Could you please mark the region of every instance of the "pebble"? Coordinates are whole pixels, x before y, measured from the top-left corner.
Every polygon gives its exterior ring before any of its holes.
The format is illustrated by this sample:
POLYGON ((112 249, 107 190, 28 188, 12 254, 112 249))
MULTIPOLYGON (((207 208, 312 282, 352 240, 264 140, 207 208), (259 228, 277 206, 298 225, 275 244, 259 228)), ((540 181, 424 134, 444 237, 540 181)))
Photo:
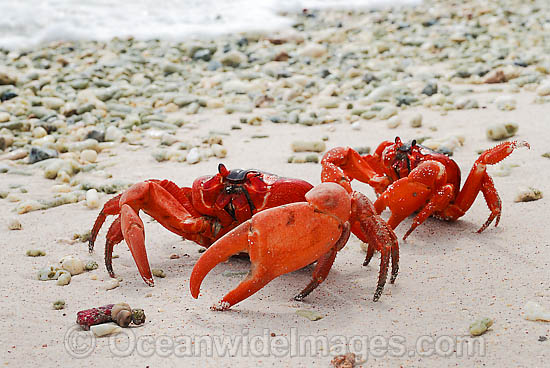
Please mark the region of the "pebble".
POLYGON ((504 96, 500 96, 495 99, 495 103, 498 109, 504 111, 510 111, 515 109, 516 107, 517 102, 512 96, 502 95, 504 96))
POLYGON ((194 164, 199 162, 201 160, 201 156, 199 151, 198 148, 194 147, 189 152, 186 157, 186 161, 190 164, 194 164))
POLYGON ((20 230, 22 229, 22 225, 20 221, 16 218, 12 218, 8 220, 8 229, 11 230, 20 230))
POLYGON ((153 276, 161 278, 165 278, 166 276, 165 272, 161 269, 152 269, 151 271, 153 276))
POLYGON ((116 278, 115 280, 114 278, 107 281, 106 281, 104 286, 106 290, 111 290, 116 288, 120 286, 120 282, 116 278))
POLYGON ((220 60, 221 64, 225 66, 236 67, 245 62, 246 58, 246 56, 242 53, 238 51, 234 50, 226 53, 222 56, 220 60))
POLYGON ((120 142, 122 139, 124 135, 123 131, 116 127, 111 125, 105 130, 105 141, 110 142, 120 142))
POLYGON ((519 128, 518 124, 514 123, 498 123, 500 124, 495 124, 487 128, 486 135, 488 139, 496 141, 506 139, 514 136, 519 128))
POLYGON ((297 315, 308 319, 311 321, 316 321, 322 319, 324 316, 319 313, 314 311, 304 310, 297 310, 296 313, 297 315))
POLYGON ((80 159, 85 162, 91 163, 95 163, 97 160, 97 158, 98 156, 96 151, 91 149, 84 149, 80 154, 80 159))
POLYGON ((469 331, 471 336, 479 336, 485 333, 493 324, 493 320, 489 318, 484 318, 479 320, 478 320, 473 323, 469 326, 469 331))
POLYGON ((64 300, 58 300, 54 302, 53 302, 52 306, 54 310, 60 310, 64 309, 66 304, 64 300))
POLYGON ((85 266, 85 270, 88 271, 94 270, 98 268, 98 265, 96 261, 92 260, 86 262, 85 266))
POLYGON ((299 55, 303 57, 319 58, 327 54, 327 50, 325 46, 315 43, 311 43, 302 47, 299 52, 299 55))
POLYGON ((60 269, 56 266, 51 265, 43 268, 38 271, 37 275, 37 279, 42 281, 46 281, 55 279, 58 275, 58 271, 60 271, 60 269))
POLYGON ((61 273, 57 279, 57 285, 64 286, 69 284, 71 280, 71 274, 68 272, 63 272, 65 273, 61 273))
POLYGON ((407 121, 409 126, 414 128, 418 128, 422 126, 422 123, 423 117, 421 113, 416 113, 412 115, 407 119, 407 121))
POLYGON ((11 115, 9 113, 5 112, 0 112, 0 123, 8 122, 10 119, 11 115))
POLYGON ((89 189, 86 193, 86 206, 91 209, 95 209, 99 207, 99 197, 98 193, 96 189, 89 189))
POLYGON ((212 150, 215 156, 219 158, 223 158, 227 156, 227 149, 223 146, 219 144, 213 144, 211 147, 212 150))
POLYGON ((68 271, 72 276, 77 275, 83 273, 85 269, 85 264, 79 259, 73 256, 69 255, 64 257, 60 260, 61 268, 64 270, 68 271))
POLYGON ((537 95, 542 96, 549 96, 550 94, 550 81, 545 81, 547 82, 542 83, 536 90, 537 95))
POLYGON ((388 120, 386 124, 387 127, 391 129, 394 129, 401 125, 401 121, 402 121, 400 116, 394 116, 388 120))
POLYGON ((26 251, 26 256, 33 257, 45 256, 46 254, 46 252, 42 250, 36 249, 31 249, 26 251))
POLYGON ((325 151, 326 147, 326 145, 324 141, 293 141, 291 144, 291 149, 295 152, 321 152, 325 151))
POLYGON ((122 332, 122 328, 115 323, 113 322, 109 322, 111 323, 104 323, 90 326, 90 329, 93 334, 97 337, 112 335, 122 332))
POLYGON ((396 107, 392 106, 386 106, 377 114, 377 118, 381 120, 386 120, 397 114, 398 111, 396 107))
POLYGON ((28 160, 29 164, 31 164, 52 158, 54 158, 58 157, 58 153, 56 150, 38 147, 32 147, 29 156, 28 160))
POLYGON ((530 301, 525 304, 523 311, 524 313, 524 318, 528 320, 537 321, 550 322, 550 311, 534 301, 530 301))
POLYGON ((519 191, 518 192, 514 200, 516 202, 529 202, 538 200, 543 198, 543 192, 538 189, 531 187, 522 187, 517 190, 519 191))

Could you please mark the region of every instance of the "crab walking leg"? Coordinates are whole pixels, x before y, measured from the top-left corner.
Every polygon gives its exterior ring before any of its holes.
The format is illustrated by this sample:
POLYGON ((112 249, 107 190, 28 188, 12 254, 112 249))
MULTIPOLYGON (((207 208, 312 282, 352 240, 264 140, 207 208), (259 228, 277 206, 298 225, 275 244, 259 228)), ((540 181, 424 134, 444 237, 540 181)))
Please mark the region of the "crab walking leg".
POLYGON ((112 215, 116 215, 120 214, 120 208, 119 204, 120 198, 123 194, 119 194, 106 202, 100 213, 96 219, 92 229, 90 237, 88 246, 89 248, 89 252, 92 253, 94 248, 94 244, 100 229, 104 223, 107 216, 112 215))
POLYGON ((350 228, 349 224, 345 224, 343 231, 339 239, 336 243, 333 248, 332 248, 318 260, 312 275, 312 279, 308 285, 297 295, 293 299, 297 301, 301 301, 320 285, 325 280, 329 273, 335 259, 337 252, 344 247, 348 240, 350 235, 350 228))
POLYGON ((121 224, 122 232, 140 273, 144 281, 150 286, 154 286, 154 282, 152 276, 149 264, 145 247, 145 236, 143 223, 134 209, 127 204, 123 204, 121 207, 121 224))
MULTIPOLYGON (((174 201, 174 197, 156 181, 148 181, 136 184, 122 194, 119 201, 120 209, 120 223, 123 236, 131 251, 142 278, 150 286, 154 286, 145 248, 145 239, 143 223, 139 217, 139 211, 142 210, 151 216, 167 229, 177 234, 181 235, 190 229, 198 232, 204 227, 210 228, 210 224, 202 218, 193 218, 180 202, 174 201)), ((108 243, 106 251, 115 245, 108 243)), ((117 231, 115 222, 114 235, 117 231)))
POLYGON ((343 186, 348 192, 352 191, 350 182, 354 179, 370 184, 380 194, 389 184, 389 179, 386 178, 383 173, 379 173, 373 168, 369 164, 368 160, 359 155, 356 151, 348 147, 337 147, 327 152, 323 157, 322 163, 321 182, 334 182, 343 186))
POLYGON ((191 294, 194 298, 198 297, 201 283, 210 270, 233 254, 247 250, 250 256, 251 266, 250 275, 236 288, 225 296, 213 309, 225 310, 253 294, 270 281, 279 276, 300 269, 317 260, 334 248, 343 231, 344 225, 349 219, 351 205, 349 195, 341 186, 333 183, 322 183, 306 194, 306 199, 309 203, 300 202, 273 208, 255 214, 252 219, 240 225, 215 242, 201 257, 193 269, 190 281, 191 294))
POLYGON ((437 191, 430 200, 415 217, 408 231, 404 234, 403 241, 420 225, 429 217, 436 212, 440 211, 448 206, 452 198, 453 194, 453 185, 446 185, 437 191))
MULTIPOLYGON (((436 161, 425 161, 411 171, 409 175, 396 181, 375 201, 374 206, 377 213, 381 213, 387 207, 391 210, 391 215, 388 221, 388 225, 393 229, 397 227, 401 221, 416 211, 422 208, 446 183, 446 169, 442 164, 436 161)), ((435 209, 440 209, 440 202, 435 209)), ((432 210, 430 205, 426 211, 432 210)), ((416 220, 421 221, 422 216, 416 220)), ((421 222, 414 226, 418 226, 421 222)))
POLYGON ((112 224, 109 229, 106 237, 105 252, 105 265, 110 277, 115 277, 112 265, 112 255, 114 246, 119 243, 124 239, 121 226, 121 216, 118 216, 112 224))
POLYGON ((492 222, 496 217, 495 226, 498 226, 501 216, 502 202, 494 185, 492 178, 485 172, 484 178, 482 182, 481 190, 487 204, 491 212, 490 216, 477 232, 480 233, 486 229, 492 222))
POLYGON ((524 141, 513 141, 511 142, 505 142, 483 152, 475 162, 460 192, 457 196, 453 204, 451 205, 442 212, 442 217, 447 220, 452 221, 457 219, 463 215, 471 206, 475 200, 479 192, 483 192, 488 206, 491 210, 491 215, 485 224, 477 231, 480 232, 487 228, 494 218, 500 217, 501 207, 500 200, 492 182, 486 171, 486 165, 493 165, 501 161, 507 157, 518 147, 525 147, 530 148, 529 144, 524 141), (488 192, 494 191, 493 194, 488 192))
POLYGON ((360 240, 368 244, 367 254, 363 265, 367 266, 375 250, 378 250, 381 254, 379 277, 377 287, 374 298, 374 302, 378 300, 382 292, 386 282, 390 258, 392 265, 392 275, 390 281, 393 284, 398 274, 399 254, 399 247, 397 238, 393 230, 380 216, 376 214, 373 204, 366 196, 358 192, 352 193, 352 223, 351 230, 360 240))

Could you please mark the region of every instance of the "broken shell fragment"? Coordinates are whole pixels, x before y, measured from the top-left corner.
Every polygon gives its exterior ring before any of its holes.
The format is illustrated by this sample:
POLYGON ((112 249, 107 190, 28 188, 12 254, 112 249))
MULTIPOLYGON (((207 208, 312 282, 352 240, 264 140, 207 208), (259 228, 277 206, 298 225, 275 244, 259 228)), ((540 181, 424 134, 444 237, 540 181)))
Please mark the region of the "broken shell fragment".
POLYGON ((550 322, 550 310, 546 309, 536 302, 528 301, 524 307, 524 318, 528 320, 550 322))
POLYGON ((90 327, 91 330, 95 336, 100 337, 118 333, 122 331, 121 327, 114 323, 103 323, 105 324, 94 325, 90 327))
POLYGON ((519 188, 518 193, 513 201, 518 202, 526 202, 535 201, 543 198, 543 193, 539 190, 532 187, 522 187, 524 188, 519 188))

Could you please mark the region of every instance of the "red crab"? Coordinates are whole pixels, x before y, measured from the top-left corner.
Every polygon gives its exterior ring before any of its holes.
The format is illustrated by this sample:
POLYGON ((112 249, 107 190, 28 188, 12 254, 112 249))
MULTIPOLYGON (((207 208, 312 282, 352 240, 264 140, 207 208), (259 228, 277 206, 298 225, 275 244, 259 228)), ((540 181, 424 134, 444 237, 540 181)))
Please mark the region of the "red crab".
MULTIPOLYGON (((392 211, 388 223, 394 230, 401 221, 413 213, 418 212, 410 228, 405 234, 403 239, 407 238, 414 229, 421 224, 431 215, 447 221, 454 221, 464 215, 473 203, 479 192, 482 193, 491 212, 490 216, 477 232, 483 232, 495 218, 497 227, 501 213, 501 201, 491 178, 486 171, 486 165, 493 165, 504 159, 518 147, 530 147, 527 142, 505 142, 483 152, 475 162, 461 190, 460 187, 461 179, 459 166, 448 156, 435 152, 412 141, 404 144, 398 136, 394 142, 383 141, 372 155, 361 155, 349 147, 337 147, 327 152, 322 159, 322 181, 336 182, 348 188, 351 181, 355 179, 371 185, 379 196, 373 205, 378 215, 387 207, 392 211)), ((367 254, 373 254, 370 246, 367 254)))
POLYGON ((167 229, 185 238, 206 247, 254 214, 265 209, 293 202, 303 201, 305 193, 311 189, 312 185, 303 180, 285 178, 257 170, 228 170, 220 163, 217 175, 197 178, 193 183, 192 188, 180 187, 168 180, 149 180, 135 184, 123 193, 116 196, 107 202, 98 216, 92 230, 88 248, 92 252, 97 235, 108 215, 117 215, 106 236, 105 257, 105 264, 110 276, 114 277, 112 262, 113 246, 125 239, 143 279, 150 287, 154 285, 146 252, 144 227, 139 215, 140 209, 148 214, 167 229))
MULTIPOLYGON (((105 262, 109 274, 114 277, 111 260, 113 246, 125 238, 140 272, 147 285, 153 285, 145 248, 143 225, 138 215, 140 209, 152 216, 167 229, 206 247, 218 240, 215 244, 221 244, 206 252, 210 258, 213 253, 218 263, 231 255, 245 251, 249 253, 252 264, 256 265, 258 252, 270 252, 269 247, 259 249, 242 247, 231 243, 232 235, 227 234, 230 230, 270 209, 277 208, 274 213, 291 204, 302 208, 312 185, 300 179, 283 178, 257 170, 228 170, 220 163, 219 172, 216 176, 197 178, 191 188, 179 188, 173 182, 151 180, 136 184, 124 193, 113 198, 107 202, 95 222, 90 241, 90 250, 107 215, 118 215, 108 231, 105 252, 105 262), (243 248, 232 254, 237 247, 243 248)), ((328 275, 338 250, 347 242, 350 230, 373 249, 381 252, 381 262, 378 282, 374 297, 375 302, 380 296, 386 281, 390 257, 392 262, 391 284, 395 281, 398 271, 399 252, 397 239, 392 229, 375 213, 373 205, 366 196, 350 190, 347 196, 351 210, 336 229, 329 227, 311 232, 318 222, 317 215, 308 216, 296 213, 296 217, 282 223, 279 216, 263 216, 261 221, 273 223, 268 233, 270 239, 278 239, 278 247, 287 253, 264 267, 273 267, 273 274, 280 271, 291 272, 296 264, 305 266, 318 260, 312 283, 294 298, 300 301, 317 287, 328 275)), ((318 208, 332 208, 334 199, 330 194, 321 197, 326 203, 318 204, 318 208)), ((240 226, 229 234, 240 231, 240 226)), ((270 258, 265 253, 261 258, 270 258)))

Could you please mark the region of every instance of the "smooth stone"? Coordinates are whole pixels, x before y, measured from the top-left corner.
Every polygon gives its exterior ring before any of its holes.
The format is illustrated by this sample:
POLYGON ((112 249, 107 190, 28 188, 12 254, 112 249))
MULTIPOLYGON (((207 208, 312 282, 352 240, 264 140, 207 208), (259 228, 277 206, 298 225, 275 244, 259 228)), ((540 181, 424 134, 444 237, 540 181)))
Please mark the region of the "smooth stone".
POLYGON ((11 115, 7 112, 0 112, 0 123, 4 123, 10 120, 11 115))
POLYGON ((98 193, 96 189, 89 189, 86 193, 86 206, 91 209, 95 209, 99 207, 99 197, 98 193))
POLYGON ((438 92, 438 88, 437 83, 432 82, 428 82, 424 88, 423 89, 421 93, 427 95, 427 96, 431 96, 436 93, 438 92))
POLYGON ((396 107, 392 106, 386 106, 377 114, 377 118, 381 120, 385 120, 388 119, 397 114, 398 111, 396 107))
POLYGON ((236 67, 243 63, 247 60, 246 55, 238 51, 234 50, 232 50, 222 55, 220 61, 222 65, 227 66, 236 67))
POLYGON ((494 124, 487 128, 486 133, 487 138, 494 140, 501 140, 509 138, 515 135, 519 128, 518 124, 514 123, 502 123, 498 124, 494 124))
POLYGON ((546 96, 550 95, 550 81, 548 81, 543 83, 536 89, 536 93, 540 96, 546 96))
POLYGON ((95 150, 87 149, 85 150, 83 150, 80 155, 80 159, 83 161, 91 163, 95 163, 97 161, 97 157, 98 157, 97 153, 95 150))
POLYGON ((499 110, 508 111, 514 110, 516 107, 517 102, 516 101, 512 96, 502 95, 504 96, 500 96, 495 99, 495 103, 497 107, 499 110))
POLYGON ((190 164, 194 164, 199 162, 201 158, 200 153, 198 148, 194 147, 189 152, 186 157, 186 161, 190 164))
POLYGON ((327 49, 325 46, 315 43, 311 43, 309 44, 304 46, 299 49, 298 54, 303 57, 318 58, 319 58, 327 54, 327 49))
POLYGON ((118 128, 114 126, 110 125, 105 131, 105 141, 110 142, 117 142, 121 141, 124 135, 123 131, 118 128))
POLYGON ((32 147, 29 155, 28 162, 30 164, 34 164, 34 163, 49 159, 58 157, 58 153, 56 150, 45 148, 36 147, 32 147))

